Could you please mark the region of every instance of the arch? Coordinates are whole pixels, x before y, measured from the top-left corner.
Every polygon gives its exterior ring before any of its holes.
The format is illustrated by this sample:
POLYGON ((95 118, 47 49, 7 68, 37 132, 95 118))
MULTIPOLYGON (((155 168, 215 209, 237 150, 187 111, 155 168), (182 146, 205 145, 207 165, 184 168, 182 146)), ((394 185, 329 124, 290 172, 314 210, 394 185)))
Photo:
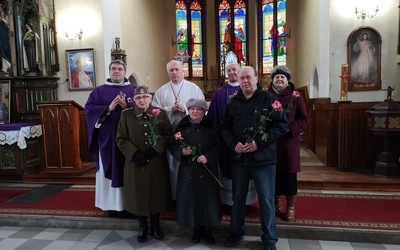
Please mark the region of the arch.
POLYGON ((132 73, 129 77, 128 79, 130 83, 134 85, 135 86, 139 86, 140 84, 140 82, 136 74, 134 73, 132 73))

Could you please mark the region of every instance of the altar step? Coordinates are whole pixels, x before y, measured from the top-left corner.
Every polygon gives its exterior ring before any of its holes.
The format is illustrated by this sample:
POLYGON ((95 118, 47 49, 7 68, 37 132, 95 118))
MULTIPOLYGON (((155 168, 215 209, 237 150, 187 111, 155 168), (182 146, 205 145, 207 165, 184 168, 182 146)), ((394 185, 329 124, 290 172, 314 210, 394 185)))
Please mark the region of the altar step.
MULTIPOLYGON (((298 189, 305 189, 338 190, 360 190, 383 191, 393 191, 400 192, 400 178, 380 177, 370 173, 354 172, 341 172, 329 167, 323 166, 302 166, 302 171, 298 175, 298 189)), ((25 175, 23 178, 23 182, 28 183, 51 183, 74 184, 91 185, 95 184, 95 171, 94 168, 87 173, 77 176, 49 176, 38 174, 25 175)))
MULTIPOLYGON (((298 189, 310 189, 359 190, 384 191, 400 191, 400 178, 396 177, 382 177, 374 175, 371 170, 370 172, 364 170, 354 170, 346 172, 340 171, 334 168, 325 166, 316 156, 313 152, 306 147, 302 146, 300 151, 301 159, 301 172, 298 173, 298 189)), ((87 171, 79 175, 49 175, 38 173, 31 174, 23 176, 23 182, 28 183, 54 183, 91 185, 95 184, 95 166, 93 162, 88 171, 87 171)))
POLYGON ((48 183, 71 184, 95 184, 95 162, 87 162, 83 164, 83 170, 78 173, 76 172, 66 172, 68 171, 60 172, 49 172, 45 173, 41 172, 26 174, 23 177, 23 183, 48 183))

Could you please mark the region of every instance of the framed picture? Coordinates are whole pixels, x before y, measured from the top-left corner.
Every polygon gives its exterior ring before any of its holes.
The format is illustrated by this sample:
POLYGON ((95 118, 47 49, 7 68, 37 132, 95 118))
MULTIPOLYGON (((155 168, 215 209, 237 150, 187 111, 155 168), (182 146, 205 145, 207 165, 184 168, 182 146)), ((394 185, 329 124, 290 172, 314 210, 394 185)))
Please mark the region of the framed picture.
POLYGON ((361 27, 356 29, 349 35, 347 44, 348 48, 348 60, 349 74, 350 76, 348 90, 351 91, 356 91, 381 90, 381 44, 382 42, 381 37, 378 31, 371 27, 365 27, 361 27))
POLYGON ((67 68, 69 83, 69 91, 91 90, 96 87, 95 66, 94 53, 93 49, 78 49, 76 50, 66 50, 67 68))
POLYGON ((10 99, 11 95, 10 92, 11 86, 11 82, 8 80, 0 80, 0 124, 9 123, 10 121, 10 112, 11 114, 10 105, 10 99))

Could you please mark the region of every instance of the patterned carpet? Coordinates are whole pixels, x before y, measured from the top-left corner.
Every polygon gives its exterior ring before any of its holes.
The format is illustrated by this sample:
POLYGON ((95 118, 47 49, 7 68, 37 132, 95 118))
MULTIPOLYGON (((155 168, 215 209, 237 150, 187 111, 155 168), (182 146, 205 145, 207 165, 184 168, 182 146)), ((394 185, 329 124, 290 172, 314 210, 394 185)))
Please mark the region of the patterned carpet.
MULTIPOLYGON (((379 229, 388 230, 400 230, 400 218, 398 215, 400 204, 400 195, 335 194, 326 194, 310 190, 300 190, 296 204, 296 220, 293 222, 284 222, 279 214, 277 217, 277 225, 333 227, 338 228, 379 229)), ((29 197, 29 193, 37 192, 40 188, 9 188, 0 187, 0 191, 5 198, 8 193, 16 196, 8 195, 9 199, 0 203, 0 214, 19 215, 57 216, 88 217, 106 218, 109 215, 94 206, 94 186, 81 186, 75 185, 61 190, 59 192, 49 195, 41 200, 30 203, 21 202, 21 196, 29 197), (12 203, 13 200, 18 200, 20 203, 12 203)), ((260 224, 258 203, 255 203, 247 208, 246 217, 246 223, 260 224)), ((175 220, 175 211, 167 211, 161 214, 162 220, 175 220)), ((230 222, 230 206, 223 206, 223 222, 230 222)))

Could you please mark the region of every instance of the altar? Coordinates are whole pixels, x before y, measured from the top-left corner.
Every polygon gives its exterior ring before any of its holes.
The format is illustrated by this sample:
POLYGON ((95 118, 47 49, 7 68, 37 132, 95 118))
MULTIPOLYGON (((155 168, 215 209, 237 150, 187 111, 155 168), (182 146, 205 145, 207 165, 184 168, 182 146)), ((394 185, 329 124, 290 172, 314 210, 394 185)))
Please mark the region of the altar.
POLYGON ((16 123, 0 124, 0 179, 5 180, 23 180, 23 175, 39 171, 41 164, 41 152, 40 137, 42 134, 42 128, 40 122, 27 122, 23 123, 16 123))

